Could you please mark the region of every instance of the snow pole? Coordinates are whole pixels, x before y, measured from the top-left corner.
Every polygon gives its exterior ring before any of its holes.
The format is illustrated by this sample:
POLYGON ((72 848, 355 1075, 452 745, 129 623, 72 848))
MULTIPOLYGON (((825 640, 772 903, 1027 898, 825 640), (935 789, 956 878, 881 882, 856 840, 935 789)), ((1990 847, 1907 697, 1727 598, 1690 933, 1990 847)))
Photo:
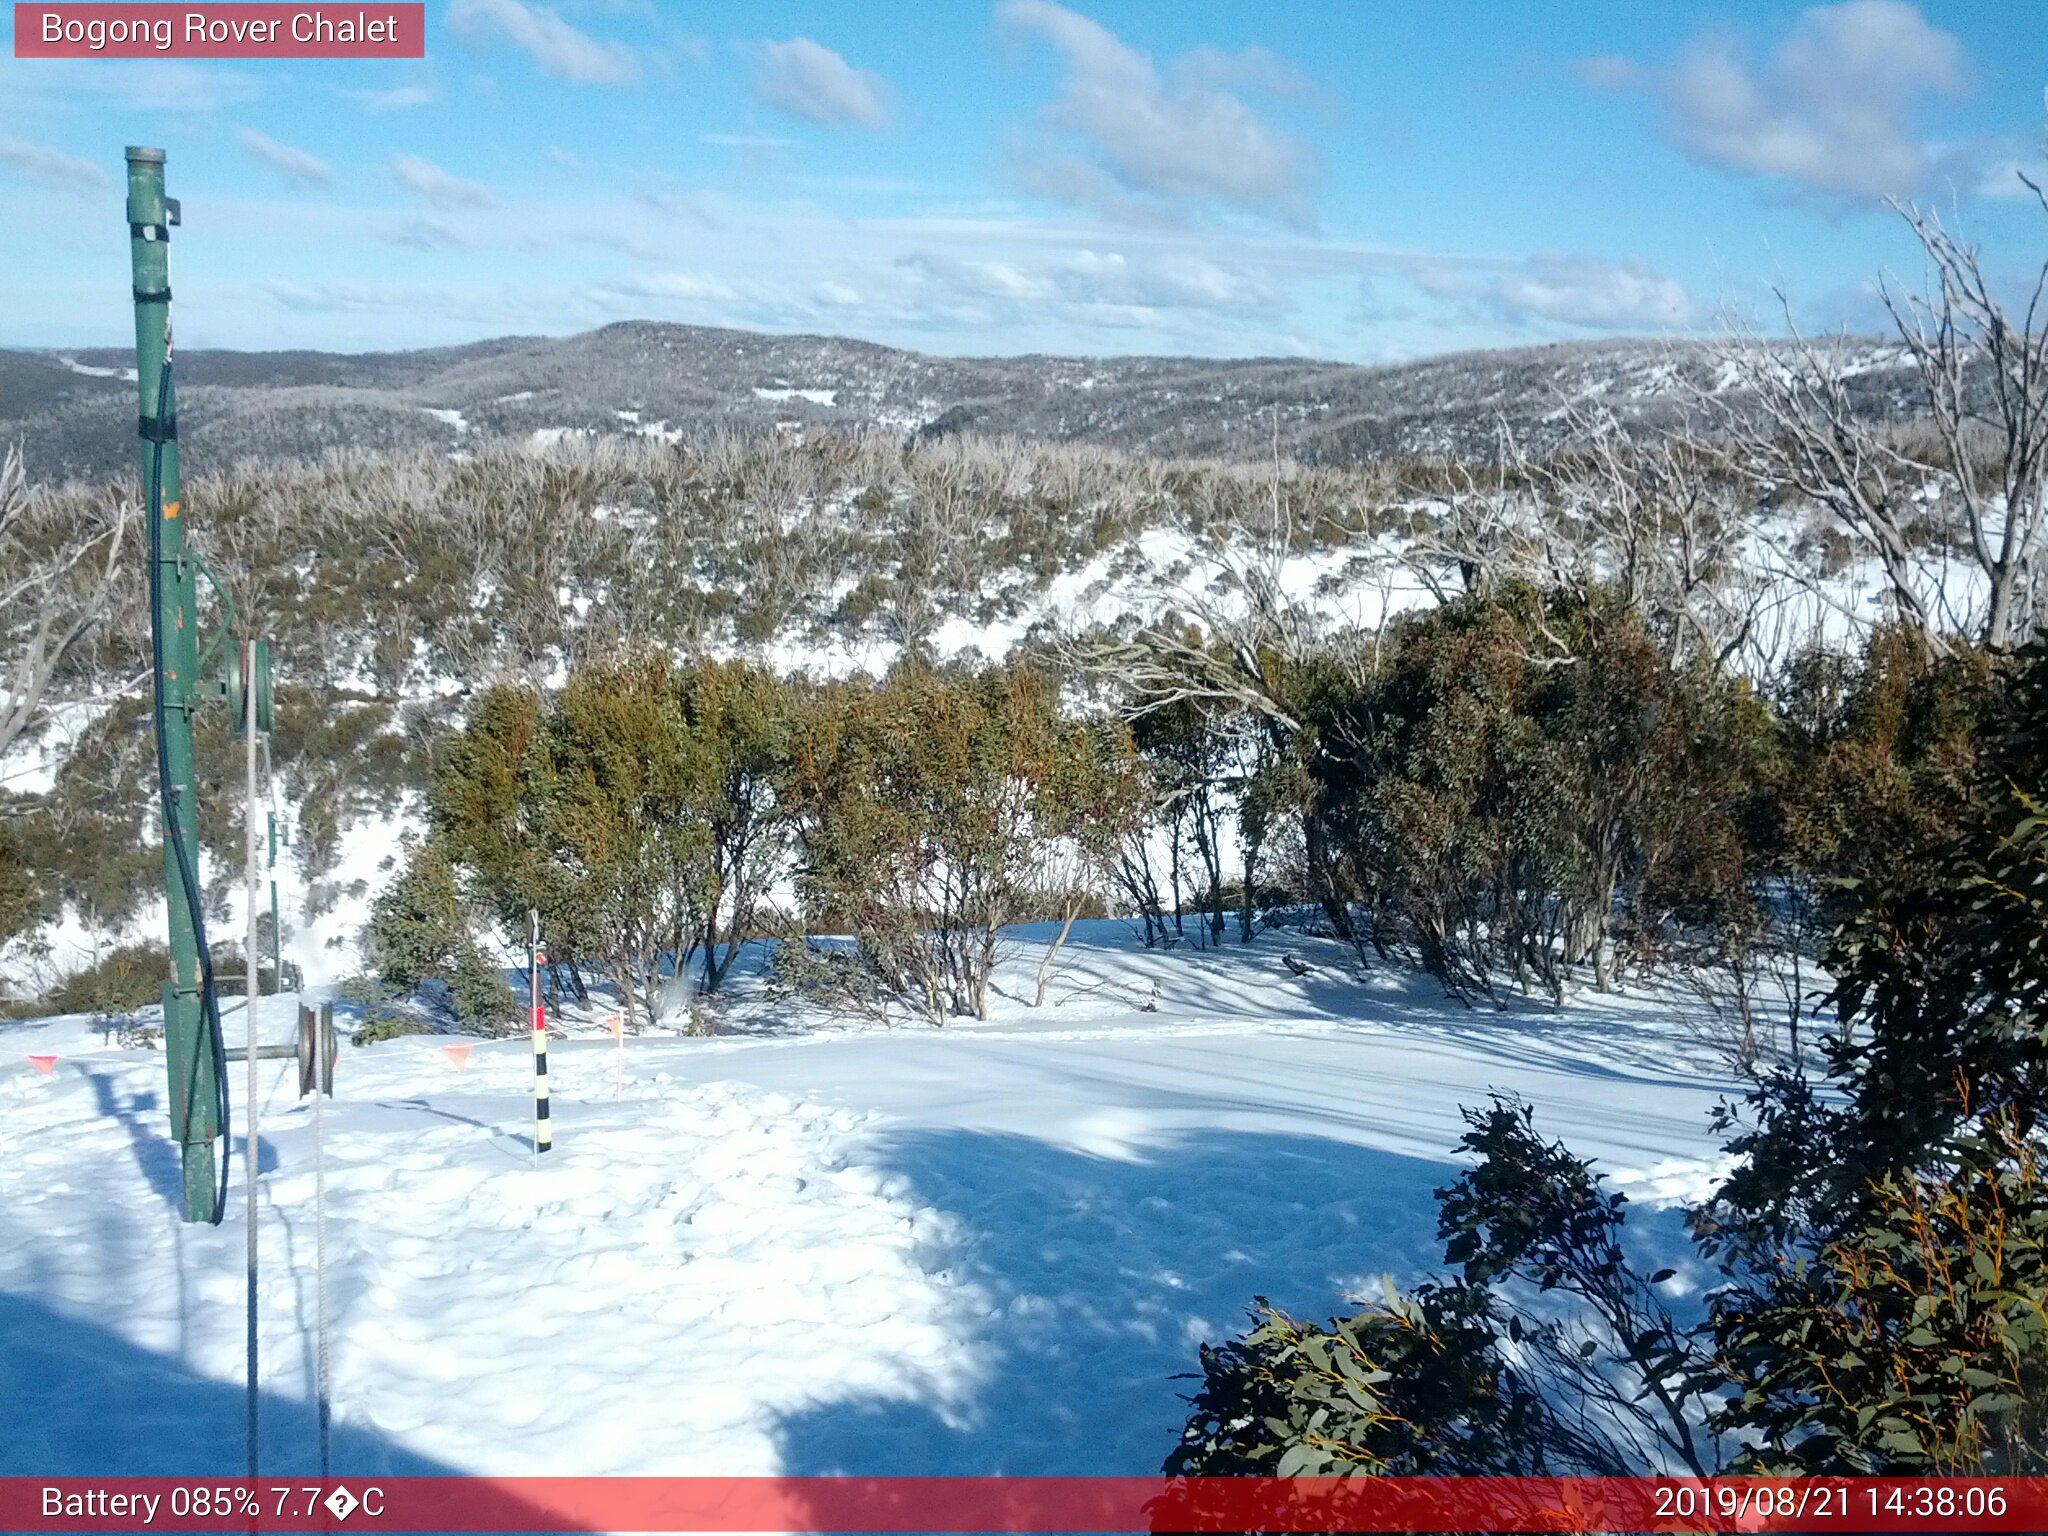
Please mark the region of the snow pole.
POLYGON ((552 1142, 547 1057, 547 1038, 545 1006, 541 998, 539 973, 542 960, 538 909, 529 909, 530 940, 529 957, 529 993, 535 1061, 535 1122, 534 1155, 536 1161, 541 1153, 551 1150, 552 1142))

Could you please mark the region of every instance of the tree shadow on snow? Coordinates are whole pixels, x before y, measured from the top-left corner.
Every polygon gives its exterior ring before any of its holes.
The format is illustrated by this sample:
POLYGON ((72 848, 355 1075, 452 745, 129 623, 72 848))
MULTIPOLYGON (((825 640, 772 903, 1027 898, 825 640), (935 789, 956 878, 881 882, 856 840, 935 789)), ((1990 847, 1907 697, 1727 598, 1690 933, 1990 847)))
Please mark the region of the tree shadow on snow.
POLYGON ((829 1401, 785 1418, 779 1428, 782 1473, 792 1476, 1147 1475, 1156 1471, 1175 1442, 1194 1383, 1171 1378, 1198 1369, 1198 1346, 1243 1332, 1246 1307, 1258 1292, 1299 1317, 1318 1319, 1358 1309, 1344 1297, 1390 1271, 1404 1286, 1438 1264, 1433 1189, 1455 1177, 1454 1165, 1309 1136, 1198 1132, 1131 1159, 1095 1156, 1018 1135, 929 1130, 891 1137, 872 1148, 877 1163, 910 1179, 917 1200, 958 1218, 958 1242, 916 1257, 960 1303, 951 1321, 959 1346, 940 1369, 962 1368, 971 1383, 955 1398, 937 1385, 915 1400, 897 1394, 829 1401))
MULTIPOLYGON (((0 1477, 239 1477, 246 1473, 245 1434, 246 1397, 241 1383, 200 1377, 175 1358, 151 1352, 96 1324, 62 1314, 24 1296, 0 1292, 0 1402, 10 1406, 8 1433, 0 1439, 0 1477)), ((371 1428, 340 1421, 331 1426, 331 1476, 361 1491, 367 1478, 461 1476, 462 1470, 411 1451, 371 1428)), ((260 1401, 263 1480, 318 1477, 316 1419, 311 1403, 265 1392, 260 1401)), ((566 1529, 548 1512, 534 1508, 534 1531, 566 1529)), ((216 1364, 229 1371, 239 1367, 239 1355, 216 1364)))
MULTIPOLYGON (((235 1476, 245 1471, 245 1392, 239 1381, 203 1378, 174 1357, 149 1351, 92 1322, 62 1314, 24 1296, 0 1293, 0 1401, 11 1405, 8 1434, 0 1438, 0 1476, 235 1476)), ((311 1404, 266 1393, 261 1397, 264 1471, 286 1475, 317 1476, 317 1433, 311 1404)), ((337 1422, 331 1430, 335 1476, 455 1475, 457 1470, 408 1451, 372 1430, 337 1422)), ((240 1370, 238 1350, 232 1359, 213 1362, 227 1375, 240 1370)))

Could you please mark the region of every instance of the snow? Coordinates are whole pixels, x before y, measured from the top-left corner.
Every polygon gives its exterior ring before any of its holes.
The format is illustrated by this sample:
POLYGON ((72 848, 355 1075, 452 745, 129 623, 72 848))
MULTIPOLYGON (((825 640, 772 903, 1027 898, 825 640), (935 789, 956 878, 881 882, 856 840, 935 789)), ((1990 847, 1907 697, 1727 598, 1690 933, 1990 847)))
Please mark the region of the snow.
POLYGON ((837 389, 811 389, 787 387, 777 388, 767 388, 756 386, 751 390, 755 397, 764 401, 785 402, 800 398, 823 407, 836 407, 837 389))
MULTIPOLYGON (((1280 932, 1213 950, 1142 951, 1121 923, 1079 924, 1041 1009, 1027 1006, 1048 928, 1013 932, 991 1023, 881 1027, 801 1011, 759 992, 760 950, 743 958, 729 1037, 631 1036, 617 1049, 593 1008, 574 1015, 550 1052, 556 1150, 537 1161, 529 1148, 531 1052, 525 1039, 478 1043, 464 1072, 427 1036, 343 1050, 324 1126, 338 1473, 1149 1473, 1171 1447, 1197 1344, 1236 1332, 1255 1292, 1311 1317, 1340 1309, 1385 1273, 1408 1285, 1436 1264, 1432 1189, 1453 1177, 1459 1106, 1512 1087, 1536 1105, 1540 1128, 1601 1159, 1627 1191, 1654 1206, 1702 1194, 1716 1164, 1705 1112, 1726 1084, 1674 1022, 1672 997, 1610 997, 1476 1014, 1449 1003, 1426 977, 1358 966, 1338 943, 1280 932)), ((76 1016, 0 1025, 0 1398, 28 1404, 0 1453, 0 1473, 230 1471, 240 1466, 243 1246, 240 1158, 221 1228, 179 1223, 160 1054, 120 1048, 76 1016), (62 1058, 48 1077, 24 1059, 32 1051, 62 1058)), ((265 1064, 259 1174, 266 1470, 312 1469, 313 1115, 288 1062, 265 1064)), ((1638 1211, 1639 1240, 1697 1290, 1669 1207, 1638 1211)), ((264 1034, 285 1038, 293 998, 265 1003, 264 1034)))
POLYGON ((137 377, 136 370, 126 367, 116 368, 84 364, 68 356, 57 359, 61 366, 78 375, 101 378, 117 378, 127 381, 135 381, 137 377))
POLYGON ((422 407, 425 413, 450 426, 460 433, 465 433, 470 429, 463 412, 457 409, 422 407))
POLYGON ((20 735, 0 757, 0 790, 22 795, 47 793, 54 787, 58 774, 86 732, 106 714, 112 703, 107 699, 91 698, 46 703, 35 728, 20 735))

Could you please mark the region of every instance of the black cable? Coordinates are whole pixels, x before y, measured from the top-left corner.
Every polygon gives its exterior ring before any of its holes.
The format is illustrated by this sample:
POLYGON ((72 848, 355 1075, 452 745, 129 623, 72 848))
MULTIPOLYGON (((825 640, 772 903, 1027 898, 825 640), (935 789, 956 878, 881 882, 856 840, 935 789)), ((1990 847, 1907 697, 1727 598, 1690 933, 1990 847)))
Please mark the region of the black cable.
POLYGON ((171 360, 167 355, 162 368, 151 446, 147 512, 150 531, 149 592, 151 604, 154 718, 160 795, 164 811, 164 832, 174 852, 197 948, 201 982, 202 1015, 208 1030, 219 1109, 222 1152, 211 1224, 220 1225, 226 1209, 229 1162, 229 1078, 214 975, 197 878, 180 827, 181 815, 173 785, 165 732, 164 647, 161 600, 162 524, 162 458, 171 397, 171 360))

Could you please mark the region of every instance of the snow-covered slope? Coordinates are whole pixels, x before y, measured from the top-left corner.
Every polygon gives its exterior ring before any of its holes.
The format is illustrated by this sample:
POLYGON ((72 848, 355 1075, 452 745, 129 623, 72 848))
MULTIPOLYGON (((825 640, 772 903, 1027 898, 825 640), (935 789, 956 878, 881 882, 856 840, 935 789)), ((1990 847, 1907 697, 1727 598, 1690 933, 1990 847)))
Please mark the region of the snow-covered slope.
MULTIPOLYGON (((461 1071, 434 1036, 342 1051, 336 1097, 323 1112, 338 1472, 657 1473, 1147 1473, 1171 1448, 1197 1343, 1235 1332, 1254 1292, 1307 1316, 1345 1308, 1345 1296, 1419 1278, 1435 1261, 1433 1188, 1451 1177, 1460 1106, 1510 1088, 1536 1104, 1542 1128, 1597 1156, 1625 1190, 1653 1204, 1700 1193, 1715 1163, 1704 1115, 1723 1083, 1666 998, 1605 998, 1493 1015, 1449 1005, 1425 977, 1359 970, 1343 946, 1280 932, 1211 952, 1145 952, 1115 923, 1091 923, 1067 949, 1043 1009, 1028 1008, 1039 934, 1019 936, 989 1025, 840 1028, 757 1004, 742 1038, 611 1038, 586 1018, 551 1050, 557 1149, 537 1161, 529 1148, 531 1053, 525 1040, 479 1043, 461 1071)), ((19 1405, 0 1473, 230 1471, 240 1466, 244 1216, 239 1154, 229 1216, 218 1230, 179 1223, 160 1055, 107 1043, 83 1019, 0 1025, 0 1400, 19 1405), (45 1076, 28 1053, 60 1058, 45 1076)), ((314 1116, 286 1063, 265 1066, 259 1178, 267 1470, 307 1471, 315 1464, 310 1389, 315 1347, 314 1116)), ((1637 1237, 1694 1288, 1673 1209, 1638 1213, 1637 1237)), ((263 1032, 282 1039, 293 999, 271 999, 263 1032)))

